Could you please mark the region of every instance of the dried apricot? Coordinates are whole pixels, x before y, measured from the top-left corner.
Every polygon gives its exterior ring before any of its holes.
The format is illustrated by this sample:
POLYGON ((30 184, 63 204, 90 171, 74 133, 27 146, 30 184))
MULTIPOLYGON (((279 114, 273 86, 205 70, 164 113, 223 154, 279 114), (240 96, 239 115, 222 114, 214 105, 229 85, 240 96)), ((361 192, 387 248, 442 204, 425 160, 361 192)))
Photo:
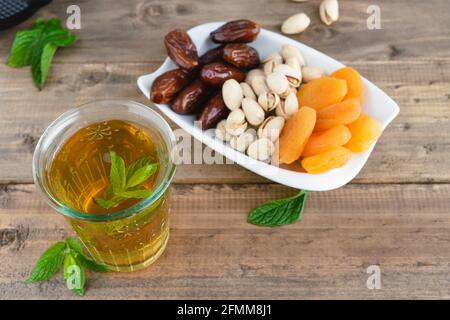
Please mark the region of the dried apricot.
POLYGON ((293 162, 299 158, 314 128, 316 121, 316 112, 314 109, 307 107, 302 107, 292 116, 287 120, 279 138, 279 147, 278 152, 279 158, 279 162, 289 164, 293 162))
POLYGON ((354 122, 348 125, 347 126, 350 131, 352 135, 351 140, 344 146, 347 148, 356 153, 361 152, 367 150, 376 139, 381 135, 382 129, 381 124, 366 114, 362 113, 360 117, 354 122))
POLYGON ((340 102, 341 102, 347 93, 347 85, 345 80, 339 79, 332 77, 324 77, 315 79, 303 85, 300 89, 297 94, 299 105, 299 107, 306 106, 312 107, 317 111, 324 107, 340 102))
POLYGON ((312 156, 328 151, 337 147, 345 145, 351 138, 351 133, 349 129, 343 125, 339 125, 335 127, 322 132, 314 133, 311 135, 303 151, 302 156, 304 157, 308 157, 312 156))
POLYGON ((361 113, 361 106, 358 100, 354 98, 348 99, 336 104, 331 105, 321 109, 317 114, 317 121, 316 126, 314 130, 319 131, 326 130, 334 127, 338 125, 345 125, 357 120, 361 113))
POLYGON ((359 73, 354 69, 349 67, 345 67, 337 70, 330 75, 333 77, 345 80, 347 84, 347 93, 344 99, 355 98, 361 102, 364 94, 364 85, 361 77, 359 73))
POLYGON ((341 167, 349 161, 351 157, 351 151, 343 147, 338 147, 314 156, 304 158, 301 162, 303 167, 308 173, 317 174, 321 173, 337 168, 341 167))

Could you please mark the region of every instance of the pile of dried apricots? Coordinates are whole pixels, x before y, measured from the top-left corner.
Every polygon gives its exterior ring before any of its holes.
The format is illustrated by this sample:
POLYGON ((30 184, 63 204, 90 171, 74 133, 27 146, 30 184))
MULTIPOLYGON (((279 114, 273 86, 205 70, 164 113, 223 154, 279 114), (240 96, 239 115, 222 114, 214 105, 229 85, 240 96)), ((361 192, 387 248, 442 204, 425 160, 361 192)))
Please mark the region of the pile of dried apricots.
POLYGON ((297 95, 299 106, 298 112, 287 120, 279 138, 278 158, 280 163, 289 164, 299 161, 305 171, 312 174, 317 174, 341 167, 349 161, 353 152, 358 153, 367 150, 371 145, 381 134, 382 128, 378 122, 369 116, 361 112, 361 104, 364 93, 364 85, 358 72, 352 68, 346 67, 338 70, 330 75, 315 79, 305 84, 298 90, 297 95))

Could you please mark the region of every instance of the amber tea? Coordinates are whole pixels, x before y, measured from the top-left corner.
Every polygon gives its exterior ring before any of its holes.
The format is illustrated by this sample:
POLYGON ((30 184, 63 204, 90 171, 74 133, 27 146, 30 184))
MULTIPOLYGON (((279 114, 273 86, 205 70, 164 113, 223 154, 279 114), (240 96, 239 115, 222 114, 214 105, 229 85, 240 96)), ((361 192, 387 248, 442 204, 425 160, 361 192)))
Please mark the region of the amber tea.
POLYGON ((162 161, 169 161, 167 145, 159 132, 130 121, 118 120, 107 120, 93 123, 79 129, 61 144, 45 170, 45 182, 48 190, 58 203, 84 215, 85 219, 69 217, 70 223, 94 259, 116 271, 131 271, 147 266, 159 257, 166 245, 169 233, 169 216, 170 198, 169 189, 165 190, 155 199, 150 199, 165 177, 165 165, 162 161), (104 219, 110 215, 115 218, 104 219))

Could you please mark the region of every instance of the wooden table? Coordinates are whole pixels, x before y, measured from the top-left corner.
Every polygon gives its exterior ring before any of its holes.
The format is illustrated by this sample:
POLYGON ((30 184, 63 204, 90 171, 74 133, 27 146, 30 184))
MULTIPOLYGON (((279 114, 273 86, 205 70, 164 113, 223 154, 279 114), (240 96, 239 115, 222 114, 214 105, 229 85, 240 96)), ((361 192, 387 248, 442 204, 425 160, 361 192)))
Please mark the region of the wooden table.
MULTIPOLYGON (((450 45, 450 2, 443 0, 421 1, 417 0, 375 1, 381 8, 382 30, 367 30, 367 9, 374 1, 341 1, 341 19, 330 27, 323 26, 318 17, 319 0, 293 4, 289 1, 257 0, 199 1, 169 0, 89 1, 76 1, 81 8, 82 30, 75 31, 81 39, 74 47, 57 52, 46 87, 40 92, 35 89, 28 68, 14 69, 0 65, 0 299, 27 298, 75 298, 66 288, 61 276, 43 284, 29 285, 23 283, 37 258, 48 245, 73 233, 62 217, 49 208, 36 193, 31 176, 31 160, 34 147, 41 134, 51 121, 68 109, 91 100, 109 98, 126 98, 148 103, 136 86, 136 78, 155 69, 165 57, 162 39, 164 34, 175 27, 186 28, 209 21, 228 20, 244 17, 257 21, 265 28, 278 31, 282 21, 293 12, 307 12, 313 23, 305 33, 292 37, 356 68, 400 104, 400 115, 383 134, 366 166, 352 183, 335 191, 311 193, 302 223, 277 229, 259 228, 246 223, 247 212, 260 202, 292 194, 296 191, 274 184, 235 165, 187 165, 179 167, 173 187, 174 194, 170 241, 167 251, 151 268, 133 273, 89 274, 86 299, 133 298, 155 299, 170 298, 283 298, 287 299, 342 298, 450 298, 450 45), (368 290, 366 268, 371 265, 380 265, 383 285, 380 290, 368 290)), ((0 33, 0 60, 6 61, 14 33, 20 28, 29 27, 37 16, 66 18, 66 8, 74 1, 59 0, 54 2, 19 27, 0 33)))

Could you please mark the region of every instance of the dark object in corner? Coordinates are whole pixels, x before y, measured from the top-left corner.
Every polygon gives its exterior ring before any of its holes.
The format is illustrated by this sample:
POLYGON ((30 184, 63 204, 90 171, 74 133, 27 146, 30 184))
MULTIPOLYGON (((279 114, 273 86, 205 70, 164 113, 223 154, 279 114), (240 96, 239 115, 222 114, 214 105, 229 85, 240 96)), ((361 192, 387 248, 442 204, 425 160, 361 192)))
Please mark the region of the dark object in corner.
POLYGON ((6 29, 16 25, 24 21, 33 14, 41 7, 51 2, 51 0, 0 0, 0 30, 6 29))

